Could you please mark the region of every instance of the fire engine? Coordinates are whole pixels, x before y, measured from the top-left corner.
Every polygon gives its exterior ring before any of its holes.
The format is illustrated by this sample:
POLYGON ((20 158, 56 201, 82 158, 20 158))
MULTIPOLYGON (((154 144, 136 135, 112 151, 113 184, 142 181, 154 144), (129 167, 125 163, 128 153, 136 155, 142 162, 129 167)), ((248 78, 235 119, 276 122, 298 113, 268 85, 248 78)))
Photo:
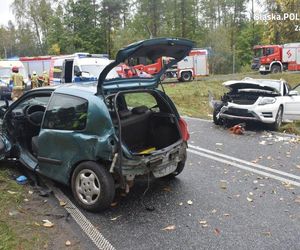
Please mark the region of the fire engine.
MULTIPOLYGON (((180 81, 184 82, 189 81, 193 79, 198 76, 205 76, 209 75, 208 58, 208 51, 203 49, 194 49, 190 51, 189 55, 175 65, 170 69, 166 71, 165 77, 172 78, 176 78, 180 81)), ((135 70, 141 71, 151 75, 157 74, 172 58, 164 57, 159 58, 154 61, 149 61, 149 59, 143 57, 139 57, 130 62, 130 66, 125 65, 120 65, 117 69, 118 74, 123 77, 130 77, 135 75, 135 70), (129 71, 132 74, 128 74, 129 71)))
POLYGON ((277 73, 288 70, 289 71, 296 71, 300 70, 300 43, 288 43, 290 44, 278 45, 267 45, 259 46, 261 45, 254 46, 254 56, 252 64, 252 69, 259 70, 261 74, 277 73))

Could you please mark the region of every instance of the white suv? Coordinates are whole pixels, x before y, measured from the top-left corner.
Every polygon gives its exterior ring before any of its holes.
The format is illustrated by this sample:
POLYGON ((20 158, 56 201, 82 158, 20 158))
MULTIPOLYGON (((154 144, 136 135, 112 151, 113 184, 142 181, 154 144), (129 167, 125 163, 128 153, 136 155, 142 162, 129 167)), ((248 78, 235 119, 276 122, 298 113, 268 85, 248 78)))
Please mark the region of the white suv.
POLYGON ((300 87, 299 85, 291 91, 288 84, 283 80, 261 79, 246 78, 242 80, 232 80, 224 82, 223 85, 229 89, 229 92, 224 94, 221 100, 214 102, 214 106, 213 119, 215 124, 220 125, 229 120, 234 120, 234 119, 247 121, 252 120, 270 124, 275 131, 280 127, 283 120, 300 120, 300 97, 299 93, 300 87))

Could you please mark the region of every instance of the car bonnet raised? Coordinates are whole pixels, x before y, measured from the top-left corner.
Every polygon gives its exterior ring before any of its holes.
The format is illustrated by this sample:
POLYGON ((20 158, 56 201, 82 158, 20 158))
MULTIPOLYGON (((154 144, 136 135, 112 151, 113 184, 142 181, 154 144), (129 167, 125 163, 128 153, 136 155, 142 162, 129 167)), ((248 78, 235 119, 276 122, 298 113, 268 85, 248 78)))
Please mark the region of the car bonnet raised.
POLYGON ((134 43, 122 49, 117 53, 115 61, 106 66, 100 75, 98 79, 97 94, 103 94, 116 92, 122 90, 134 89, 143 88, 156 88, 160 80, 160 78, 166 70, 188 55, 189 51, 194 47, 194 43, 191 41, 186 39, 168 38, 157 38, 153 39, 145 40, 134 43), (145 57, 153 61, 163 56, 173 58, 175 58, 168 63, 156 74, 150 77, 146 78, 122 78, 106 79, 109 72, 118 65, 134 58, 145 57))
POLYGON ((222 85, 230 89, 254 89, 261 90, 270 91, 278 93, 280 92, 280 88, 281 82, 277 80, 258 79, 254 79, 248 78, 250 79, 245 78, 247 79, 239 80, 232 80, 224 82, 222 85))

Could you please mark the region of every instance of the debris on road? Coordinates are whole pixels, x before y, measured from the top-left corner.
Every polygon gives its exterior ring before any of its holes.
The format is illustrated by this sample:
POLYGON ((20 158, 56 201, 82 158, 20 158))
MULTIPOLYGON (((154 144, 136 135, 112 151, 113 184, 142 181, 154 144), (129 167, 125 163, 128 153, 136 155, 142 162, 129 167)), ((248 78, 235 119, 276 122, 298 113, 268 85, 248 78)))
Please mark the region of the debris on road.
POLYGON ((65 243, 66 246, 70 246, 71 244, 71 243, 68 239, 65 243))
POLYGON ((253 199, 249 197, 247 197, 247 199, 249 202, 253 202, 253 199))
POLYGON ((192 205, 193 203, 193 201, 192 200, 188 200, 187 203, 187 204, 192 205))
POLYGON ((215 228, 214 231, 215 235, 219 235, 220 234, 220 230, 217 228, 215 228))
POLYGON ((62 205, 62 207, 66 206, 67 203, 64 201, 60 200, 59 203, 61 207, 62 205))
POLYGON ((219 184, 221 189, 227 189, 227 181, 225 180, 220 180, 220 184, 219 184))
POLYGON ((236 125, 235 125, 230 128, 229 129, 230 132, 237 135, 243 135, 245 131, 245 127, 246 125, 245 123, 241 123, 236 125))
POLYGON ((113 218, 109 219, 112 221, 115 221, 123 215, 118 215, 120 216, 117 216, 113 218))
POLYGON ((176 226, 174 225, 170 225, 166 227, 160 230, 168 231, 171 231, 176 229, 176 226))
POLYGON ((46 219, 47 220, 42 220, 43 222, 43 226, 47 228, 52 228, 54 225, 55 224, 50 221, 46 219))
POLYGON ((163 191, 167 192, 171 192, 171 188, 168 186, 166 187, 165 188, 164 186, 163 191))
POLYGON ((28 179, 27 178, 26 176, 22 175, 18 177, 17 176, 16 180, 18 184, 22 185, 26 184, 28 179))

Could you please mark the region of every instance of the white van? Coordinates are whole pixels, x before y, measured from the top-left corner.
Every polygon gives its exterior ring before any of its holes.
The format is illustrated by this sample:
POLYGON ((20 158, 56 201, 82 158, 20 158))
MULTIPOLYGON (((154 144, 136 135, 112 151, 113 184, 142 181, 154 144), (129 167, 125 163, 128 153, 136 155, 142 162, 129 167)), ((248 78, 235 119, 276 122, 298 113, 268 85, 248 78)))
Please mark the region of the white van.
POLYGON ((52 63, 50 71, 50 83, 56 85, 56 84, 65 83, 77 82, 96 81, 104 68, 104 67, 110 63, 110 61, 106 54, 101 54, 77 53, 70 55, 52 57, 52 63))
POLYGON ((23 63, 18 60, 0 60, 0 99, 6 98, 10 98, 11 97, 12 87, 14 87, 10 85, 10 80, 12 72, 12 67, 18 67, 19 71, 19 73, 23 75, 24 81, 26 85, 26 89, 30 89, 31 84, 29 79, 28 74, 23 64, 23 63))

